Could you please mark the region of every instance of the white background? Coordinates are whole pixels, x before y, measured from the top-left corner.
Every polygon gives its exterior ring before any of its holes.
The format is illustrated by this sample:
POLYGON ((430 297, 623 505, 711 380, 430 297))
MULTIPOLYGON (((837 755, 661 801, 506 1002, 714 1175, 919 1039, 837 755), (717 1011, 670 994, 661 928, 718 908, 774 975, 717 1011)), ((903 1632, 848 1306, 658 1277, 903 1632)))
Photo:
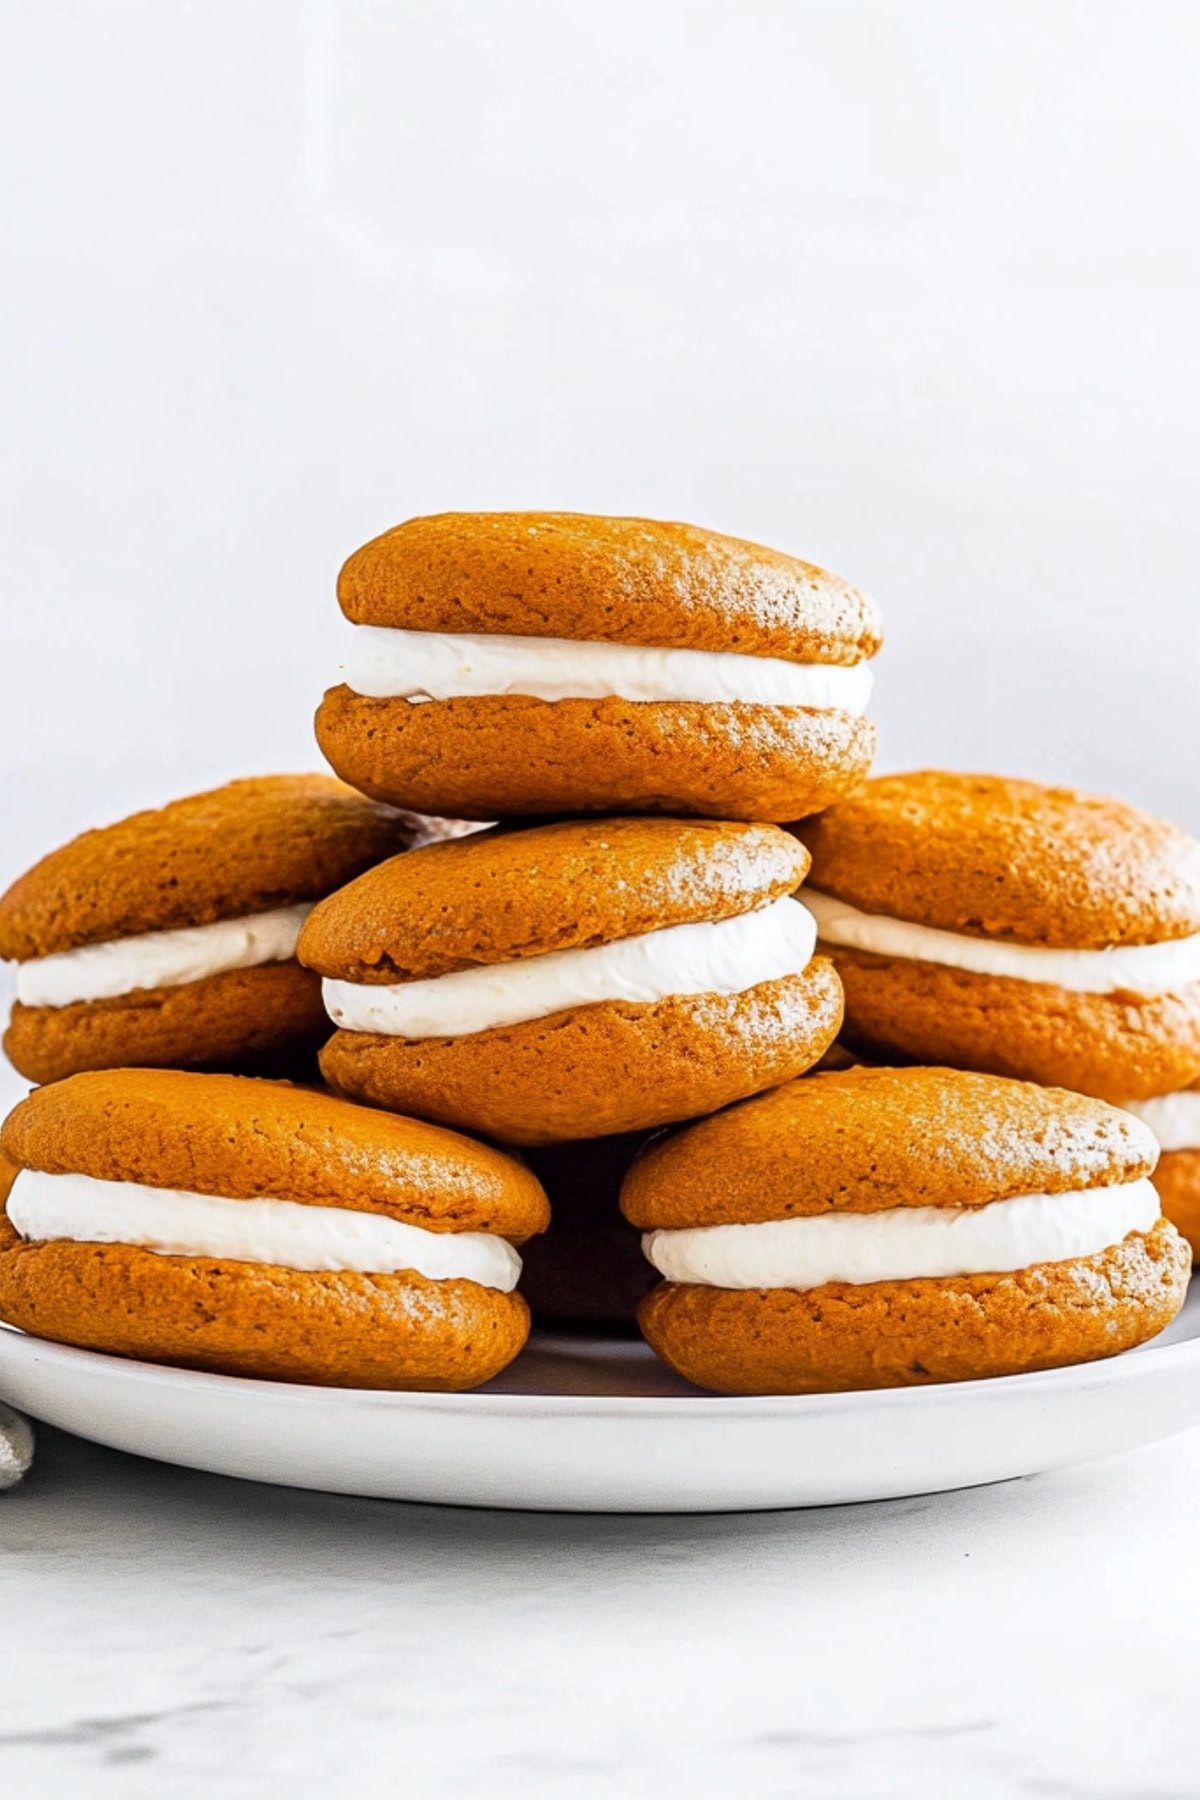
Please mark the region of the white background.
POLYGON ((317 764, 310 714, 338 659, 333 580, 345 553, 405 515, 450 507, 559 507, 679 517, 768 542, 830 565, 881 600, 890 634, 877 689, 884 765, 956 764, 1060 778, 1120 793, 1200 828, 1197 552, 1200 272, 1200 10, 1188 0, 906 0, 204 0, 7 0, 0 94, 2 383, 3 862, 12 873, 73 830, 240 772, 317 764))

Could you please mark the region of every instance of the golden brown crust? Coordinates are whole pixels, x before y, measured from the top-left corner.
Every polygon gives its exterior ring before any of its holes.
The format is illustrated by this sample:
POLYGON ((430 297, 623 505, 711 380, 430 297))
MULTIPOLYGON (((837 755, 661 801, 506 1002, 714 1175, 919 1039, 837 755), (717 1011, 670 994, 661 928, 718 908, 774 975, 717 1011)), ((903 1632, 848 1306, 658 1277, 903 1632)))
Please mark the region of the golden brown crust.
POLYGON ((641 1251, 641 1235, 622 1217, 618 1204, 619 1186, 633 1159, 657 1133, 633 1132, 608 1137, 529 1148, 524 1158, 545 1187, 552 1208, 548 1231, 525 1247, 519 1287, 537 1324, 635 1331, 637 1304, 660 1277, 641 1251))
POLYGON ((318 979, 293 960, 231 971, 173 987, 138 990, 111 1000, 79 1003, 57 1008, 14 1005, 3 1041, 4 1051, 20 1073, 33 1082, 51 1082, 85 1070, 153 1066, 212 1069, 246 1069, 252 1064, 281 1062, 317 1052, 330 1030, 318 979))
POLYGON ((749 911, 795 890, 807 869, 807 852, 776 826, 635 817, 599 820, 568 820, 518 831, 485 832, 390 859, 317 906, 307 920, 297 952, 304 963, 322 974, 361 983, 391 983, 610 942, 686 922, 723 919, 749 911))
POLYGON ((650 1292, 638 1311, 646 1340, 663 1360, 696 1384, 726 1392, 769 1394, 836 1392, 986 1378, 1060 1367, 1115 1355, 1154 1336, 1176 1316, 1186 1295, 1191 1260, 1187 1245, 1164 1219, 1147 1234, 1131 1234, 1119 1245, 1092 1257, 1036 1266, 1021 1272, 855 1285, 840 1282, 805 1291, 783 1290, 738 1291, 664 1283, 650 1292))
POLYGON ((428 1123, 358 1107, 337 1096, 280 1082, 162 1070, 128 1069, 79 1075, 33 1092, 7 1117, 0 1138, 4 1154, 19 1165, 52 1173, 78 1172, 101 1180, 126 1181, 232 1198, 271 1198, 378 1213, 434 1231, 490 1231, 518 1241, 545 1228, 550 1214, 544 1191, 531 1172, 502 1152, 428 1123))
POLYGON ((1163 1152, 1152 1178, 1159 1194, 1165 1216, 1187 1241, 1195 1258, 1200 1260, 1200 1148, 1163 1152))
POLYGON ((533 635, 775 656, 801 661, 852 664, 877 652, 883 639, 876 606, 838 576, 774 550, 685 524, 579 514, 523 513, 449 513, 411 519, 369 542, 350 557, 339 575, 338 596, 344 614, 355 622, 443 632, 533 635))
POLYGON ((361 697, 342 685, 327 692, 315 718, 318 742, 329 763, 353 786, 382 801, 482 820, 544 813, 657 812, 743 820, 794 820, 841 800, 869 770, 876 745, 872 722, 843 712, 757 705, 574 699, 551 702, 525 697, 501 696, 422 703, 361 697))
POLYGON ((837 1032, 841 1014, 840 988, 829 964, 818 958, 801 975, 764 983, 741 994, 676 997, 657 1004, 606 1003, 558 1013, 543 1019, 457 1038, 411 1041, 339 1030, 321 1054, 321 1069, 332 1087, 360 1099, 521 1145, 606 1136, 697 1116, 798 1074, 818 1059, 837 1032))
POLYGON ((799 834, 813 853, 812 885, 862 909, 958 933, 999 938, 1032 946, 1089 949, 1164 941, 1200 932, 1200 844, 1172 825, 1116 800, 994 776, 923 771, 868 780, 848 799, 803 826, 799 834))
POLYGON ((1041 984, 954 970, 947 967, 827 947, 846 988, 845 1042, 882 1061, 893 1054, 1072 1089, 1115 1103, 1156 1096, 1186 1085, 1200 1067, 1200 981, 1175 993, 1149 998, 1081 993, 1041 984))
POLYGON ((519 1354, 528 1334, 529 1310, 519 1294, 505 1294, 465 1280, 431 1281, 414 1274, 301 1273, 273 1266, 159 1255, 132 1247, 67 1242, 24 1244, 0 1214, 0 1317, 36 1336, 97 1351, 240 1377, 345 1387, 400 1390, 461 1391, 488 1381, 519 1354))
POLYGON ((703 1120, 650 1147, 632 1168, 622 1187, 621 1210, 639 1229, 673 1229, 817 1216, 837 1211, 869 1213, 907 1206, 973 1207, 1029 1193, 1055 1193, 1120 1184, 1150 1175, 1157 1156, 1150 1132, 1122 1111, 1081 1095, 947 1068, 858 1068, 807 1076, 703 1120))
POLYGON ((454 827, 450 822, 403 815, 369 801, 327 775, 303 774, 243 779, 85 833, 43 858, 0 897, 0 958, 28 960, 99 942, 159 930, 197 926, 322 897, 385 857, 454 827))

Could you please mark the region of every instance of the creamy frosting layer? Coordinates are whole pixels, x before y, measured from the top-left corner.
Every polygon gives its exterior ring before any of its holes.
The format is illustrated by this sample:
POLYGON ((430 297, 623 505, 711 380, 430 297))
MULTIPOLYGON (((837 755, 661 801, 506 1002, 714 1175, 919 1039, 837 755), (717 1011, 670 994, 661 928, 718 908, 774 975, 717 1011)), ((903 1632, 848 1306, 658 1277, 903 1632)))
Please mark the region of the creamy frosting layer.
POLYGON ((859 715, 866 711, 874 679, 866 662, 849 667, 798 663, 772 657, 502 634, 449 634, 364 625, 352 628, 343 679, 354 692, 367 697, 423 701, 504 695, 556 700, 617 697, 632 701, 725 703, 737 702, 841 711, 859 715))
POLYGON ((1130 1232, 1147 1233, 1160 1217, 1160 1202, 1151 1181, 1144 1179, 1113 1187, 1049 1195, 1020 1196, 972 1209, 917 1207, 682 1230, 659 1230, 643 1235, 644 1254, 669 1281, 739 1290, 782 1288, 806 1290, 837 1281, 854 1284, 1007 1272, 1093 1255, 1121 1242, 1130 1232))
POLYGON ((1123 1109, 1141 1119, 1153 1133, 1162 1151, 1200 1149, 1200 1090, 1183 1090, 1163 1096, 1123 1104, 1123 1109))
POLYGON ((1178 990, 1200 979, 1200 935, 1139 946, 1117 946, 1100 950, 1067 950, 1018 945, 1001 940, 953 933, 878 914, 865 913, 834 897, 806 887, 804 900, 816 918, 821 942, 889 957, 937 964, 964 971, 1050 985, 1074 991, 1102 994, 1123 992, 1146 998, 1178 990))
POLYGON ((138 990, 177 986, 232 970, 288 960, 294 955, 300 931, 311 906, 306 903, 195 927, 141 934, 86 946, 16 965, 15 998, 24 1005, 57 1008, 76 1003, 116 998, 138 990))
POLYGON ((465 1279, 508 1293, 515 1288, 521 1269, 521 1257, 505 1239, 485 1233, 438 1233, 380 1215, 276 1199, 230 1199, 133 1183, 105 1181, 79 1174, 21 1170, 7 1199, 8 1218, 20 1237, 30 1242, 57 1240, 134 1246, 163 1256, 200 1257, 277 1266, 298 1271, 351 1271, 373 1274, 411 1271, 433 1280, 465 1279))
POLYGON ((593 947, 551 952, 537 957, 454 972, 435 978, 374 987, 326 978, 323 984, 326 1007, 333 1021, 344 1029, 413 1039, 459 1036, 545 1017, 560 1011, 607 1002, 655 1003, 674 996, 741 992, 766 981, 801 972, 813 955, 816 925, 805 908, 787 896, 762 909, 717 922, 687 923, 593 947))

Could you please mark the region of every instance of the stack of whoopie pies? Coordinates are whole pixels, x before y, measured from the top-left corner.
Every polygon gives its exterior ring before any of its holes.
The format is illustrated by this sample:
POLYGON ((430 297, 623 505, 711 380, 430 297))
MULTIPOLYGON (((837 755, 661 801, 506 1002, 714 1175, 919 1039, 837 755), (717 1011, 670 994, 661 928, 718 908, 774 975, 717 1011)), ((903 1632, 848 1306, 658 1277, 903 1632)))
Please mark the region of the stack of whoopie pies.
POLYGON ((631 1329, 686 1377, 716 1391, 800 1393, 1019 1373, 1114 1354, 1157 1333, 1182 1305, 1200 1220, 1200 844, 1131 808, 1029 783, 934 773, 868 779, 875 737, 865 713, 882 628, 874 605, 837 576, 783 554, 685 525, 531 512, 416 518, 372 541, 344 565, 338 595, 351 629, 343 680, 320 704, 316 737, 336 774, 244 780, 83 835, 20 877, 0 900, 0 953, 18 965, 8 1056, 39 1087, 11 1113, 1 1135, 0 1318, 41 1336, 114 1353, 255 1378, 390 1388, 463 1389, 486 1381, 521 1351, 531 1323, 631 1329))

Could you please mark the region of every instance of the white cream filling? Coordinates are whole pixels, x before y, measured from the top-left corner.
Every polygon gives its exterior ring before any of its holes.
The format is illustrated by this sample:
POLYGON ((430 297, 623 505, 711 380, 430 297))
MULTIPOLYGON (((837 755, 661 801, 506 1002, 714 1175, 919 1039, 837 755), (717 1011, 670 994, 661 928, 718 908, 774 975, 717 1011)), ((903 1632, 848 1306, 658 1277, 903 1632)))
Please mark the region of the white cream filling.
POLYGON ((1045 984, 1079 992, 1106 994, 1121 992, 1143 997, 1176 991, 1200 979, 1200 934, 1159 943, 1092 950, 1068 950, 1026 946, 990 938, 974 937, 861 911, 843 901, 806 887, 804 900, 816 918, 821 942, 880 955, 942 965, 968 972, 1045 984))
POLYGON ((1093 1255, 1118 1244, 1131 1232, 1148 1233, 1161 1214, 1159 1199, 1151 1181, 1143 1179, 1115 1187, 1005 1199, 977 1208, 899 1207, 875 1213, 841 1213, 768 1222, 649 1232, 643 1236, 643 1252, 668 1281, 740 1290, 783 1288, 806 1290, 839 1281, 853 1284, 1008 1272, 1093 1255))
POLYGON ((181 985, 232 970, 288 960, 294 955, 300 930, 312 906, 301 904, 200 926, 140 934, 90 945, 18 964, 15 973, 15 999, 26 1005, 58 1008, 76 1003, 116 998, 134 991, 181 985))
POLYGON ((514 1290, 521 1270, 521 1257, 504 1238, 480 1232, 438 1233, 377 1214, 275 1199, 231 1199, 86 1176, 22 1170, 14 1181, 7 1202, 8 1219, 20 1237, 31 1242, 57 1240, 134 1246, 163 1256, 199 1257, 278 1266, 298 1271, 352 1271, 375 1274, 411 1271, 432 1280, 466 1279, 506 1293, 514 1290))
POLYGON ((375 698, 405 698, 413 702, 505 695, 547 700, 620 698, 648 702, 746 703, 865 713, 874 679, 865 661, 851 666, 796 663, 773 657, 502 634, 453 634, 361 625, 353 628, 343 672, 346 683, 357 694, 375 698))
POLYGON ((326 1009, 342 1029, 407 1038, 456 1037, 545 1017, 561 1011, 607 1002, 655 1003, 674 996, 740 993, 763 982, 802 972, 812 956, 817 929, 807 909, 787 897, 762 909, 717 922, 687 923, 589 948, 550 952, 536 957, 453 972, 434 978, 374 987, 326 978, 323 984, 326 1009))
POLYGON ((1141 1119, 1151 1131, 1163 1152, 1200 1149, 1200 1090, 1185 1090, 1140 1101, 1124 1102, 1123 1109, 1141 1119))

